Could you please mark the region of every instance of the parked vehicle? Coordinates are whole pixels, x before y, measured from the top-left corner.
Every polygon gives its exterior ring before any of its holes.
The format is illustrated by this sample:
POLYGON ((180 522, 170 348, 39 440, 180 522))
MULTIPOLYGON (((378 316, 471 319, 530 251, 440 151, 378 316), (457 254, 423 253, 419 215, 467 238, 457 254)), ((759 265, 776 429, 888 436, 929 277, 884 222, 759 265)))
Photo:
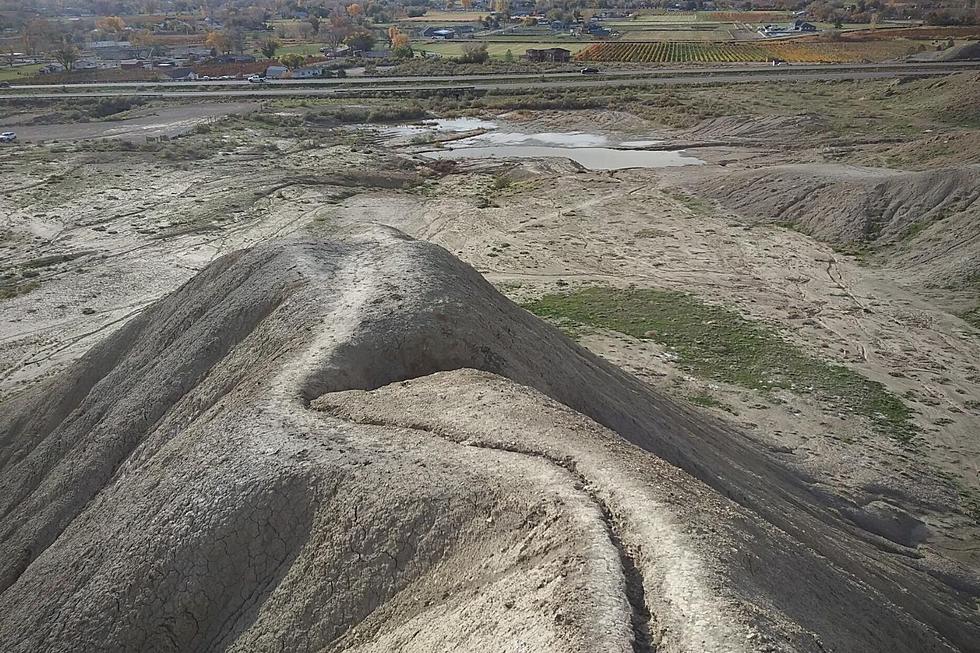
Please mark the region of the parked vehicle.
POLYGON ((599 73, 599 69, 594 67, 587 67, 582 69, 581 70, 581 74, 597 74, 599 73))
POLYGON ((0 143, 10 143, 15 141, 17 137, 16 132, 6 132, 0 133, 0 143))

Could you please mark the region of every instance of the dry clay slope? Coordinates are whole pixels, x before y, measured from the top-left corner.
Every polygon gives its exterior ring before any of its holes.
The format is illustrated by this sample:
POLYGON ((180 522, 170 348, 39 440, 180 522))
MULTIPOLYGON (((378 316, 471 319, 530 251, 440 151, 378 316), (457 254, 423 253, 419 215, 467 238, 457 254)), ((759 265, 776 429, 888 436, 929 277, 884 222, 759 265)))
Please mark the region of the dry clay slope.
POLYGON ((6 651, 177 650, 538 651, 977 651, 980 625, 974 606, 980 589, 974 576, 901 544, 917 526, 879 510, 895 498, 871 496, 849 503, 734 431, 687 411, 586 351, 498 294, 481 276, 440 248, 379 227, 335 241, 281 241, 225 256, 89 352, 65 374, 0 406, 0 649, 6 651), (858 514, 867 531, 839 516, 858 514))
POLYGON ((880 251, 884 263, 911 271, 923 283, 956 287, 980 274, 980 164, 921 172, 906 172, 832 164, 802 164, 760 168, 735 172, 721 177, 700 177, 689 185, 697 194, 716 200, 725 207, 747 218, 791 225, 816 238, 838 244, 860 243, 880 251))

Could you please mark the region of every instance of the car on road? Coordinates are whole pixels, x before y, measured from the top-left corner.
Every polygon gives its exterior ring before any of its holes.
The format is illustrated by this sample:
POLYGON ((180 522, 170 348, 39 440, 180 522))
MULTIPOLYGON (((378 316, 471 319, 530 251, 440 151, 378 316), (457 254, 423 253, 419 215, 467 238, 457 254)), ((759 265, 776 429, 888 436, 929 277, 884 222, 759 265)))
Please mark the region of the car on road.
POLYGON ((14 142, 17 137, 16 132, 6 132, 0 133, 0 143, 7 143, 14 142))
POLYGON ((597 74, 599 73, 599 69, 594 67, 587 67, 582 69, 581 70, 581 74, 597 74))
POLYGON ((248 77, 248 82, 253 83, 264 83, 266 79, 262 77, 257 75, 252 75, 248 77))
POLYGON ((8 82, 4 81, 5 82, 0 82, 0 88, 8 88, 12 85, 8 82))

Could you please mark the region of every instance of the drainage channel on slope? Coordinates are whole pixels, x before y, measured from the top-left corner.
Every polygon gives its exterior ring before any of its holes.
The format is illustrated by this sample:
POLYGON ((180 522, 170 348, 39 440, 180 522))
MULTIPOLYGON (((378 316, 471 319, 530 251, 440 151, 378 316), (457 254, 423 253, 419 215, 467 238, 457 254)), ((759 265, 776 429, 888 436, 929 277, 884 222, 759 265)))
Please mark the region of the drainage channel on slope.
POLYGON ((415 430, 464 446, 505 452, 540 459, 565 471, 578 480, 589 499, 598 509, 608 537, 618 554, 625 583, 625 597, 629 605, 632 635, 631 645, 633 653, 656 653, 656 647, 650 635, 650 626, 653 616, 647 606, 643 577, 637 566, 632 554, 622 540, 614 515, 607 505, 595 492, 591 481, 578 470, 574 460, 553 457, 545 453, 515 446, 471 441, 464 445, 457 439, 421 424, 391 422, 380 419, 353 419, 332 414, 328 409, 325 414, 353 424, 415 430))

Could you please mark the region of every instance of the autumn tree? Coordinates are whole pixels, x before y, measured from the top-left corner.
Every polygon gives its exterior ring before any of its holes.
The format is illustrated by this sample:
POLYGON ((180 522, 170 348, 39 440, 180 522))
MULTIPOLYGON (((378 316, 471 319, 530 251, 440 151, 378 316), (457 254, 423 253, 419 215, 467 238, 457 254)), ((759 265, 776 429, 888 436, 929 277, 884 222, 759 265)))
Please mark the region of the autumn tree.
POLYGON ((460 3, 464 10, 468 11, 472 8, 473 0, 460 0, 460 3))
POLYGON ((205 45, 221 53, 227 53, 231 51, 231 43, 229 38, 223 33, 219 31, 209 31, 205 39, 205 45))
POLYGON ((352 3, 346 7, 347 14, 352 18, 355 19, 363 14, 363 9, 361 5, 357 3, 352 3))
POLYGON ((281 45, 279 41, 275 39, 267 39, 260 45, 260 53, 268 59, 274 58, 277 51, 281 45))
POLYGON ((159 41, 147 30, 141 30, 129 34, 129 43, 136 49, 138 57, 142 57, 153 53, 153 49, 161 47, 159 41))
POLYGON ((117 36, 123 32, 126 28, 126 23, 120 16, 108 16, 100 19, 96 22, 96 28, 100 31, 107 34, 112 34, 117 36))

